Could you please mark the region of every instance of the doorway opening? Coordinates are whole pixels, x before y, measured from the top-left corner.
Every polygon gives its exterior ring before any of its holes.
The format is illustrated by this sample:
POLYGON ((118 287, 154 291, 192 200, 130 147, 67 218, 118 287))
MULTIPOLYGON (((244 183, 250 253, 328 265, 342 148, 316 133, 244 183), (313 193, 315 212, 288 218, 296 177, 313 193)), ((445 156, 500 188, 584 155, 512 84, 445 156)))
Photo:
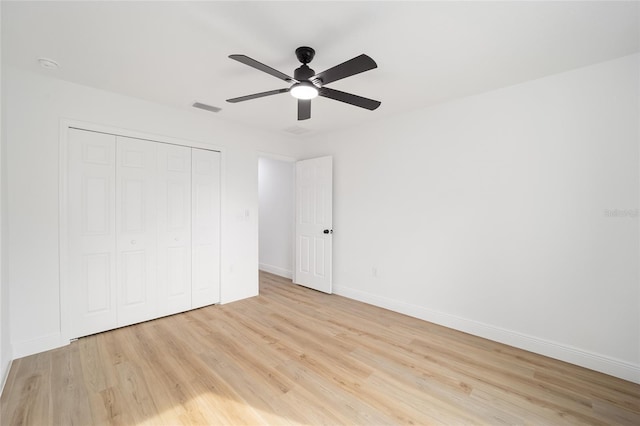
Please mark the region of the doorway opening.
POLYGON ((259 224, 259 269, 274 274, 291 279, 293 276, 294 262, 295 186, 295 162, 291 160, 276 159, 268 157, 260 157, 258 163, 259 224))

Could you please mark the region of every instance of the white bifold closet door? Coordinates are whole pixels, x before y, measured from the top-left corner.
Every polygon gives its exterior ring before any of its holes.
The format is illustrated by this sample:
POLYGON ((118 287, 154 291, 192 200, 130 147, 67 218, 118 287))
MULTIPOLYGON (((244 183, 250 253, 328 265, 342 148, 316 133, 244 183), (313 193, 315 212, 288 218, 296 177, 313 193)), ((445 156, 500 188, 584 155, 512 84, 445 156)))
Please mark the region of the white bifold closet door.
POLYGON ((72 337, 78 337, 117 327, 116 264, 116 193, 115 189, 116 157, 116 149, 115 136, 99 133, 71 130, 68 139, 67 209, 68 237, 68 257, 69 299, 72 337))
POLYGON ((158 275, 156 280, 158 288, 158 306, 160 315, 168 315, 190 309, 192 300, 191 289, 192 284, 191 261, 192 244, 191 223, 191 148, 165 144, 158 144, 158 189, 157 193, 158 213, 158 275))
POLYGON ((218 302, 220 291, 220 229, 220 186, 219 182, 220 170, 220 155, 216 152, 197 149, 192 149, 192 202, 193 250, 192 307, 196 308, 218 302))
POLYGON ((118 326, 133 324, 156 316, 157 304, 156 278, 159 274, 157 270, 158 238, 157 226, 158 216, 156 164, 157 158, 157 143, 136 139, 117 137, 116 150, 116 228, 117 242, 118 326))
POLYGON ((220 156, 217 152, 74 129, 70 129, 68 143, 68 266, 72 337, 79 337, 219 302, 220 286, 220 156))

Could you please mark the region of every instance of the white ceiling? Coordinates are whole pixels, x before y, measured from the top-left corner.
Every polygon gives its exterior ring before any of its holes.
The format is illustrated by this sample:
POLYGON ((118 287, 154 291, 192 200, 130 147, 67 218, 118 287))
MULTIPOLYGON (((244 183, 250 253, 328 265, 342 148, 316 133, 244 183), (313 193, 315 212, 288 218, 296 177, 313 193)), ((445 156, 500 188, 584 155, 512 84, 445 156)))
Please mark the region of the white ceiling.
POLYGON ((298 125, 314 133, 355 125, 456 98, 475 94, 610 59, 639 51, 639 2, 266 2, 2 2, 2 63, 73 82, 189 110, 194 100, 224 108, 216 117, 276 131, 298 125), (377 69, 333 83, 328 86, 382 101, 381 108, 372 112, 320 97, 312 102, 312 119, 300 122, 296 121, 296 102, 287 93, 236 104, 225 103, 227 98, 286 87, 284 82, 228 58, 229 54, 242 53, 290 75, 299 64, 293 51, 304 44, 316 49, 316 57, 310 66, 318 72, 365 52, 379 64, 377 69), (44 70, 37 65, 37 57, 50 57, 62 65, 58 70, 44 70))

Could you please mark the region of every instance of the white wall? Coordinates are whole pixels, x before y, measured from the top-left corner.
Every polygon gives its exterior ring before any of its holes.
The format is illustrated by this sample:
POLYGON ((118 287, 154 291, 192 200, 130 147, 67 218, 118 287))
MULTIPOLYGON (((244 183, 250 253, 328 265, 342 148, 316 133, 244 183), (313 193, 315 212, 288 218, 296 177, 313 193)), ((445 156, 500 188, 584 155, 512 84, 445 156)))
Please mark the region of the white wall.
POLYGON ((222 251, 222 284, 221 299, 223 303, 258 294, 258 219, 257 152, 289 153, 293 146, 286 136, 253 131, 224 123, 210 113, 197 110, 180 110, 12 69, 7 67, 2 74, 5 104, 6 146, 7 198, 9 230, 3 237, 7 242, 11 299, 10 314, 10 331, 14 356, 19 357, 64 344, 60 339, 58 222, 59 218, 58 161, 60 119, 66 118, 181 139, 197 141, 223 147, 223 174, 222 251))
POLYGON ((284 161, 262 157, 259 160, 259 259, 260 269, 269 272, 288 278, 292 278, 293 264, 293 257, 294 201, 294 191, 295 163, 291 161, 284 161))
MULTIPOLYGON (((9 316, 9 288, 6 273, 7 269, 5 259, 6 250, 4 246, 6 231, 6 183, 5 149, 4 145, 5 137, 5 122, 3 114, 6 110, 0 101, 0 393, 4 385, 12 357, 10 339, 9 316)), ((0 99, 2 99, 2 85, 0 85, 0 99)), ((1 18, 2 3, 0 1, 0 22, 1 18)), ((0 82, 2 77, 0 69, 0 82)))
POLYGON ((639 58, 638 54, 475 96, 315 139, 307 156, 334 155, 334 290, 341 294, 625 378, 640 382, 639 202, 639 58), (610 217, 613 209, 630 210, 626 217, 610 217))

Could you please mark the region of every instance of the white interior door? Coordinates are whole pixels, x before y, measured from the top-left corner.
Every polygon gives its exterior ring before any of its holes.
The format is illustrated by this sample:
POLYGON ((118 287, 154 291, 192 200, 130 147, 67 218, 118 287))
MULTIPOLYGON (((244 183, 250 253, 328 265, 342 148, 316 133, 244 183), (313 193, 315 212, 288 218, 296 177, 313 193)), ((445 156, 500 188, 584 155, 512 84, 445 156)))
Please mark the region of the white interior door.
POLYGON ((318 158, 296 162, 296 226, 295 247, 296 253, 294 283, 328 293, 332 292, 332 187, 332 156, 318 158))
POLYGON ((192 307, 196 308, 220 302, 220 152, 197 149, 192 149, 192 307))
POLYGON ((168 315, 187 310, 191 308, 191 148, 166 144, 157 144, 158 162, 157 198, 158 242, 158 270, 157 281, 158 315, 168 315))
POLYGON ((70 129, 68 140, 68 210, 67 223, 69 243, 68 260, 69 285, 71 320, 70 336, 80 337, 117 327, 116 284, 115 207, 115 178, 116 140, 115 136, 74 129, 70 129))
POLYGON ((154 318, 157 309, 157 301, 155 284, 157 275, 157 190, 156 185, 157 143, 117 136, 116 194, 118 199, 116 213, 118 269, 118 327, 154 318))

